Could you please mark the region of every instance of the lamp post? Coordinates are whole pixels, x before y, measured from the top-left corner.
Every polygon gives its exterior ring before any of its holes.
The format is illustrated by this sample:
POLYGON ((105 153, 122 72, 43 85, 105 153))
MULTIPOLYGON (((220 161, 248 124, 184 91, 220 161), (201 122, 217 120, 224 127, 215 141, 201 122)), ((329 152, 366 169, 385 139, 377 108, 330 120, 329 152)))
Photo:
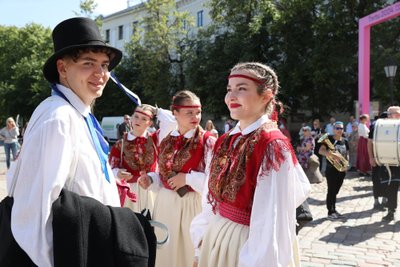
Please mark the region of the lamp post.
POLYGON ((389 78, 390 86, 390 104, 393 105, 393 82, 394 78, 396 75, 397 66, 395 62, 392 59, 384 68, 385 73, 387 78, 389 78))

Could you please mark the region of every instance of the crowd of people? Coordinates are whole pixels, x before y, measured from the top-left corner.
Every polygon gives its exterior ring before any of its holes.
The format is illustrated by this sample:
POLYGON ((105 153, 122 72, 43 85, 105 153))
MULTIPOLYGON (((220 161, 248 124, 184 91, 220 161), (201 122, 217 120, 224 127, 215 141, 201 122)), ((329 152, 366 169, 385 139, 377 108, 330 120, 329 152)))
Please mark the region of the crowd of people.
POLYGON ((378 166, 375 157, 373 150, 374 126, 378 119, 383 119, 389 117, 393 119, 397 119, 400 113, 400 108, 395 106, 391 106, 371 123, 368 114, 361 114, 358 122, 352 114, 346 124, 340 121, 336 121, 336 117, 330 117, 329 121, 323 128, 319 119, 313 119, 311 128, 304 122, 299 132, 299 141, 296 149, 298 158, 311 183, 315 181, 322 182, 314 177, 320 172, 326 177, 327 185, 326 203, 327 209, 327 215, 329 219, 341 219, 346 217, 336 210, 336 197, 340 190, 347 172, 358 172, 359 176, 371 177, 373 185, 374 204, 373 209, 378 210, 388 210, 387 215, 383 217, 383 221, 390 221, 394 219, 394 215, 397 207, 397 195, 398 183, 400 175, 396 166, 390 166, 390 171, 384 166, 378 166), (319 171, 314 170, 310 171, 309 165, 315 161, 318 156, 319 165, 319 171))
MULTIPOLYGON (((118 65, 122 57, 121 51, 103 42, 96 22, 87 18, 72 18, 59 23, 53 31, 54 53, 44 64, 43 73, 46 80, 51 84, 52 94, 36 108, 25 132, 23 144, 15 164, 10 164, 10 150, 15 160, 14 141, 19 131, 11 117, 7 121, 7 125, 0 133, 6 145, 8 191, 14 198, 11 219, 12 234, 18 245, 24 252, 29 266, 54 266, 65 253, 82 254, 91 261, 93 249, 111 247, 119 249, 124 252, 103 249, 96 257, 124 266, 188 267, 237 267, 288 266, 300 266, 300 259, 296 228, 296 208, 306 201, 311 189, 305 170, 311 168, 310 160, 316 154, 326 176, 328 187, 326 203, 329 219, 339 219, 344 216, 336 210, 336 199, 347 171, 356 168, 365 175, 369 171, 358 158, 363 155, 374 169, 376 164, 371 160, 367 125, 368 117, 360 119, 358 126, 353 116, 347 126, 333 117, 323 130, 319 120, 314 120, 311 126, 304 125, 300 130, 300 144, 294 149, 286 120, 280 116, 284 106, 276 99, 280 88, 277 73, 268 65, 255 62, 242 62, 233 66, 227 79, 225 102, 232 118, 227 120, 222 131, 218 131, 210 119, 201 127, 202 111, 201 99, 189 90, 178 91, 172 98, 170 107, 162 108, 147 104, 138 105, 131 115, 126 114, 119 128, 119 139, 111 148, 102 136, 99 124, 92 114, 92 102, 101 96, 113 69, 118 65), (61 241, 55 231, 60 213, 54 211, 53 203, 58 202, 65 192, 72 192, 85 200, 92 199, 102 207, 110 207, 112 214, 120 214, 117 220, 110 215, 110 223, 117 230, 69 217, 89 232, 101 229, 110 235, 99 243, 86 242, 84 246, 75 246, 73 252, 62 251, 65 235, 61 241), (130 250, 131 244, 144 230, 137 226, 135 214, 143 213, 166 226, 169 236, 168 242, 157 248, 156 254, 152 255, 150 243, 135 243, 140 249, 130 250), (143 252, 139 258, 146 260, 144 265, 135 265, 130 254, 143 252), (123 225, 136 225, 135 230, 125 231, 123 225), (350 165, 345 162, 350 154, 350 165)), ((386 219, 391 219, 397 204, 396 170, 392 169, 394 174, 388 196, 389 213, 386 219)), ((155 228, 156 237, 166 234, 155 228)), ((72 232, 70 238, 78 238, 72 232)))

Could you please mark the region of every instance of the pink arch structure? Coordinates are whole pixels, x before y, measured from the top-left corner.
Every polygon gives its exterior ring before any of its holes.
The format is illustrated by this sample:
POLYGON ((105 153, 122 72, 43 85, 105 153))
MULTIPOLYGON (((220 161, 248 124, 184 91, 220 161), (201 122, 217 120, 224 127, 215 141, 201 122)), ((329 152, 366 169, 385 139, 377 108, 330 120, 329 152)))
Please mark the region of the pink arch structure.
POLYGON ((400 2, 391 5, 369 15, 364 17, 359 20, 359 53, 358 70, 359 74, 358 79, 358 86, 359 108, 360 114, 369 114, 370 108, 370 30, 372 26, 376 25, 391 19, 400 15, 400 2))

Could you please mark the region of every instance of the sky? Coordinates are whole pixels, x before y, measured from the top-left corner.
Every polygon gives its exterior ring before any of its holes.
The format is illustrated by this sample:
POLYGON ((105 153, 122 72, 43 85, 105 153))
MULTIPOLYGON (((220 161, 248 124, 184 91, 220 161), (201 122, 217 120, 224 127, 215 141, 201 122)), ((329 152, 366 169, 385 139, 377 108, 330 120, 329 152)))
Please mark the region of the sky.
MULTIPOLYGON (((79 7, 81 0, 0 0, 0 25, 7 26, 12 26, 23 27, 27 24, 32 23, 36 23, 52 29, 60 22, 71 17, 75 17, 74 11, 80 13, 80 7, 79 7)), ((105 16, 117 12, 126 8, 128 0, 94 0, 97 4, 94 14, 96 16, 101 14, 105 16)), ((131 6, 142 2, 142 0, 129 0, 131 6)))

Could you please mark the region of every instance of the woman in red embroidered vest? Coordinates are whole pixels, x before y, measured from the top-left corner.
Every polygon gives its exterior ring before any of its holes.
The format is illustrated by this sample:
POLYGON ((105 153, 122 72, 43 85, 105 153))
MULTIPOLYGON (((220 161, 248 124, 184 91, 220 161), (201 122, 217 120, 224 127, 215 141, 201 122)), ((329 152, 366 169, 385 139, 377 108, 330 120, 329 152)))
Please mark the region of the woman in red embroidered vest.
POLYGON ((146 191, 138 187, 137 181, 140 176, 140 172, 156 172, 159 140, 166 136, 159 131, 152 133, 148 133, 148 128, 153 125, 153 121, 155 116, 160 120, 160 124, 169 131, 176 127, 176 122, 171 120, 172 114, 168 111, 157 109, 150 105, 144 104, 136 108, 131 118, 131 131, 124 134, 122 138, 115 143, 110 152, 109 161, 115 175, 119 179, 117 182, 122 206, 128 207, 139 213, 143 209, 147 208, 152 212, 155 198, 155 194, 146 191))
POLYGON ((205 185, 206 177, 204 172, 206 163, 210 161, 215 139, 211 134, 203 130, 199 125, 201 118, 201 106, 199 98, 190 91, 180 91, 173 98, 171 109, 178 123, 178 128, 170 133, 160 144, 159 161, 159 172, 146 174, 141 176, 139 184, 146 188, 152 183, 148 189, 158 191, 153 213, 154 219, 163 223, 168 227, 170 234, 170 242, 157 251, 156 266, 161 267, 185 267, 193 265, 194 248, 190 238, 189 230, 192 219, 201 211, 201 193, 205 185))
POLYGON ((310 189, 308 180, 297 160, 289 140, 282 134, 277 125, 275 112, 273 114, 275 98, 278 92, 278 80, 273 70, 267 66, 259 63, 240 63, 233 68, 228 79, 227 91, 225 102, 229 109, 232 118, 239 121, 233 129, 219 138, 215 146, 208 176, 208 193, 203 194, 203 211, 193 221, 191 227, 191 237, 199 257, 195 259, 195 266, 208 267, 233 267, 296 266, 300 264, 297 246, 295 209, 306 199, 310 189))

